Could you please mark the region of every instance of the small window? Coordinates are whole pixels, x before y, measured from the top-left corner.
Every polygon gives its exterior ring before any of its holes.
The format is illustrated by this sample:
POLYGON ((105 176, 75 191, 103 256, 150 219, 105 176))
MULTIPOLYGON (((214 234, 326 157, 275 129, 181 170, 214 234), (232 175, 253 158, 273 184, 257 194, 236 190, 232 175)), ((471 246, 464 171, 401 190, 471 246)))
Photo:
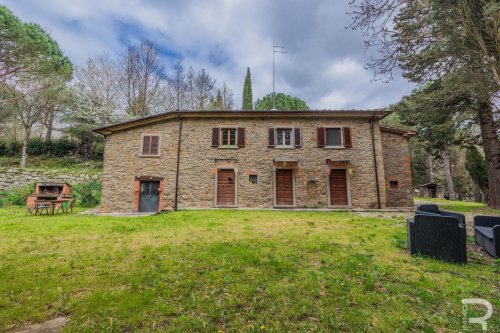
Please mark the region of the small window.
POLYGON ((399 186, 399 181, 395 180, 390 180, 390 188, 398 188, 399 186))
POLYGON ((142 150, 142 155, 150 155, 152 156, 159 155, 159 136, 155 135, 145 135, 144 137, 143 135, 142 150))
POLYGON ((278 146, 291 147, 293 146, 292 137, 292 129, 290 128, 278 128, 277 130, 276 128, 277 140, 276 145, 278 146))
POLYGON ((341 128, 327 128, 325 129, 326 135, 326 146, 333 147, 341 147, 342 145, 342 141, 341 128))
POLYGON ((236 129, 234 128, 223 128, 221 129, 222 135, 222 141, 221 145, 224 146, 236 146, 236 129))
POLYGON ((258 184, 257 183, 257 175, 249 175, 249 184, 254 185, 258 184))

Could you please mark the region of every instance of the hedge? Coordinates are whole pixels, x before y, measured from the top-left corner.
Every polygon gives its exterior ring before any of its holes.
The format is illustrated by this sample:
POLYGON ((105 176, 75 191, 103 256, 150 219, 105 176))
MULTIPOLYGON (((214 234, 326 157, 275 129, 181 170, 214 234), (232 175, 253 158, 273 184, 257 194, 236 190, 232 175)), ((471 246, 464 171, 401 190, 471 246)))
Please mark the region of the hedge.
MULTIPOLYGON (((27 152, 29 156, 34 156, 47 155, 59 157, 73 155, 77 147, 77 143, 75 141, 65 137, 52 140, 47 142, 41 138, 33 138, 28 141, 27 152)), ((0 141, 0 155, 7 156, 17 156, 21 155, 22 149, 22 144, 15 141, 0 141)))

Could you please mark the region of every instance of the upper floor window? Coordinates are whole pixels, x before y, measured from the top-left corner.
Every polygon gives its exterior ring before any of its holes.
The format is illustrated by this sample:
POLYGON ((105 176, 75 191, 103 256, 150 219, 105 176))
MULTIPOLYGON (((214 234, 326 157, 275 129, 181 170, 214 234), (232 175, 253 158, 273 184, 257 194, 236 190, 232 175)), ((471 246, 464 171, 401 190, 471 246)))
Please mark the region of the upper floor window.
POLYGON ((284 147, 288 148, 291 147, 302 147, 302 141, 301 128, 294 127, 296 128, 269 128, 268 143, 268 147, 279 147, 277 148, 284 147))
POLYGON ((240 147, 240 148, 245 146, 245 128, 212 128, 212 147, 228 147, 233 148, 240 147))
POLYGON ((235 128, 222 128, 221 131, 222 136, 221 141, 221 145, 224 146, 236 146, 236 135, 237 129, 235 128))
POLYGON ((317 127, 317 147, 338 148, 352 148, 351 128, 347 127, 317 127))
POLYGON ((141 154, 147 156, 155 156, 159 155, 159 136, 157 135, 144 135, 142 138, 142 147, 141 154))
POLYGON ((293 146, 292 141, 292 128, 277 128, 276 131, 276 137, 277 139, 276 146, 288 147, 292 147, 293 146))
POLYGON ((342 145, 342 141, 341 128, 326 128, 325 130, 326 144, 327 147, 341 147, 342 145))

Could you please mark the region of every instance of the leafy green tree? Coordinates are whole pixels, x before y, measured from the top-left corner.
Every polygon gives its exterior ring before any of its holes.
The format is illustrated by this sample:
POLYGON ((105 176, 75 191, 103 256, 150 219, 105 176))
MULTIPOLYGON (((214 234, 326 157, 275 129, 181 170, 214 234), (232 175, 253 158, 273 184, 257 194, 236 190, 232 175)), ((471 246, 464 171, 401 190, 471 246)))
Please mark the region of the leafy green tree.
POLYGON ((490 205, 493 208, 500 208, 500 145, 498 117, 494 114, 498 113, 498 96, 500 89, 500 64, 498 57, 500 50, 498 31, 500 24, 500 6, 497 0, 458 0, 454 1, 434 0, 423 1, 417 0, 350 0, 353 23, 351 27, 365 31, 365 46, 376 48, 380 56, 374 58, 369 64, 378 78, 391 79, 395 71, 402 70, 403 76, 420 85, 430 81, 446 79, 447 83, 446 93, 439 95, 442 104, 467 105, 463 112, 474 112, 474 120, 480 125, 482 144, 488 169, 490 205))
POLYGON ((480 153, 476 146, 473 146, 467 149, 466 154, 465 167, 474 183, 478 186, 481 192, 483 198, 483 202, 487 202, 488 198, 488 172, 485 160, 483 156, 480 153))
POLYGON ((247 70, 244 82, 243 90, 242 109, 243 110, 253 110, 253 104, 252 87, 250 70, 247 66, 247 70))
POLYGON ((428 153, 434 155, 434 158, 442 160, 448 191, 449 198, 453 200, 457 198, 454 182, 451 159, 452 151, 451 147, 464 145, 472 139, 469 128, 464 128, 465 120, 460 117, 461 113, 457 112, 456 104, 444 105, 440 102, 440 95, 444 93, 443 81, 436 81, 428 84, 421 88, 414 90, 412 94, 402 99, 402 101, 392 106, 391 109, 397 112, 398 116, 405 125, 411 126, 419 133, 417 139, 423 143, 428 153))
MULTIPOLYGON (((275 105, 277 110, 309 110, 309 108, 305 101, 297 97, 295 97, 281 93, 276 93, 275 98, 275 105)), ((272 93, 265 95, 262 99, 258 99, 255 104, 255 110, 271 110, 273 107, 273 98, 272 93)))
POLYGON ((68 58, 63 54, 55 40, 37 24, 23 22, 10 11, 7 7, 0 5, 0 85, 17 87, 18 94, 0 98, 0 103, 5 103, 11 100, 18 99, 33 92, 47 88, 48 87, 38 84, 28 84, 33 81, 46 82, 50 85, 50 80, 43 80, 56 76, 65 75, 67 79, 71 79, 72 65, 68 58), (22 89, 18 89, 20 84, 23 85, 22 89))

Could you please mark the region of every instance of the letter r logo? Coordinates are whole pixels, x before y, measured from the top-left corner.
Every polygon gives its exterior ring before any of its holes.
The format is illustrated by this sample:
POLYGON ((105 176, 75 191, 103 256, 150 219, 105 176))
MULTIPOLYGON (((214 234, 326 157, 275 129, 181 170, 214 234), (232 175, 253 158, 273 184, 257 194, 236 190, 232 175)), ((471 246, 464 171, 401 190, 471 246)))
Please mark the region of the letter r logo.
POLYGON ((482 330, 485 331, 487 330, 487 325, 486 320, 490 318, 492 316, 493 310, 492 304, 488 301, 483 299, 477 298, 472 298, 468 299, 462 299, 462 304, 466 305, 467 304, 479 304, 485 306, 487 310, 485 315, 482 317, 475 317, 469 318, 469 323, 474 323, 481 324, 482 326, 482 330))

